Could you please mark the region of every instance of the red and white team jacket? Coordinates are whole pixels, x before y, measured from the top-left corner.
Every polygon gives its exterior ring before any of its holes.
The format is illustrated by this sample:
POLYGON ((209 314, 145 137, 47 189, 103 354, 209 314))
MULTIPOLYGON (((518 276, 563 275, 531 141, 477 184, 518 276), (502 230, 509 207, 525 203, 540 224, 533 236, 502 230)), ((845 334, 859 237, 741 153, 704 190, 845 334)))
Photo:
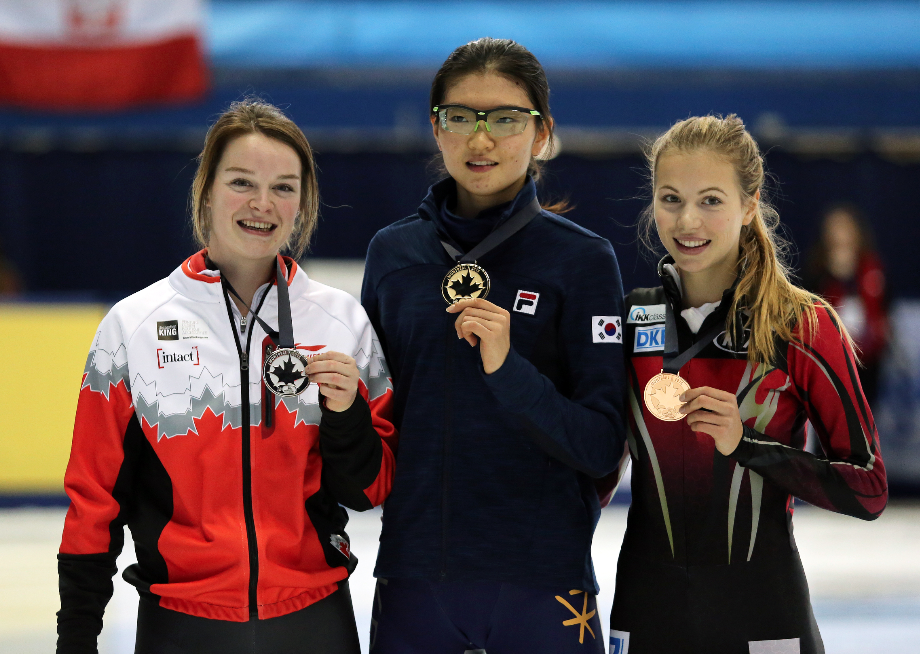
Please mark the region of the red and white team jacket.
MULTIPOLYGON (((263 359, 274 347, 256 321, 239 328, 239 315, 227 299, 218 271, 207 269, 204 250, 188 259, 170 276, 116 304, 102 322, 91 347, 82 381, 65 487, 71 500, 59 555, 61 599, 59 651, 94 651, 104 607, 111 595, 115 560, 123 545, 123 524, 131 529, 139 562, 125 571, 125 579, 163 607, 201 617, 234 621, 271 618, 299 610, 331 594, 356 566, 344 528, 348 518, 341 504, 361 511, 382 503, 391 489, 397 435, 391 421, 392 382, 378 340, 361 305, 348 294, 313 281, 290 259, 282 258, 290 292, 295 343, 309 354, 335 350, 354 357, 360 370, 359 396, 349 410, 337 414, 320 405, 316 384, 298 396, 279 398, 268 393, 261 378, 263 359)), ((277 327, 277 295, 274 283, 257 291, 252 307, 269 326, 277 327)))

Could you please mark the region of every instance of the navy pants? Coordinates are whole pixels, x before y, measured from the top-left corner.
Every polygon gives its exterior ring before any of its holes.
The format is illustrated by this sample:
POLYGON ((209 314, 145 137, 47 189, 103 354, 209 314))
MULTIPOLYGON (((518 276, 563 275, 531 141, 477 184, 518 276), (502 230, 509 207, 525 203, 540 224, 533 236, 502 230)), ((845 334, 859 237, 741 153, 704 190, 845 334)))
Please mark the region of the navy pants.
POLYGON ((347 581, 339 582, 339 589, 331 595, 299 611, 271 619, 237 622, 209 619, 189 615, 161 607, 152 600, 141 598, 139 605, 135 654, 360 654, 359 640, 347 581))
POLYGON ((469 652, 492 654, 604 654, 604 648, 600 622, 594 596, 581 590, 565 588, 541 588, 509 583, 482 581, 433 582, 413 579, 378 579, 373 608, 370 638, 370 654, 462 654, 469 652))

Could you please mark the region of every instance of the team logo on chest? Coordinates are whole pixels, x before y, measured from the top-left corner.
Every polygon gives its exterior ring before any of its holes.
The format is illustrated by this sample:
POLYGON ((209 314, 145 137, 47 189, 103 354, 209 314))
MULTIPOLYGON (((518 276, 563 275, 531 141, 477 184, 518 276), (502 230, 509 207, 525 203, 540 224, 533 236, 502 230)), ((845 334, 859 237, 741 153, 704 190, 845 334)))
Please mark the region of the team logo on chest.
POLYGON ((535 314, 540 294, 536 292, 519 290, 517 294, 513 308, 514 311, 531 315, 535 314))
POLYGON ((268 388, 276 395, 289 397, 298 395, 304 392, 311 383, 305 372, 308 362, 308 358, 293 348, 279 348, 266 358, 263 373, 263 378, 268 388))
POLYGON ((665 329, 664 325, 645 325, 636 327, 634 343, 634 352, 658 351, 663 350, 665 341, 665 329))
POLYGON ((442 282, 442 295, 448 304, 453 304, 461 300, 467 299, 486 298, 490 289, 490 282, 488 273, 480 266, 474 263, 460 263, 448 272, 442 282))
POLYGON ((157 348, 157 361, 159 369, 163 369, 168 365, 173 364, 188 363, 195 366, 200 366, 200 359, 197 345, 188 350, 180 351, 168 351, 162 348, 157 348))

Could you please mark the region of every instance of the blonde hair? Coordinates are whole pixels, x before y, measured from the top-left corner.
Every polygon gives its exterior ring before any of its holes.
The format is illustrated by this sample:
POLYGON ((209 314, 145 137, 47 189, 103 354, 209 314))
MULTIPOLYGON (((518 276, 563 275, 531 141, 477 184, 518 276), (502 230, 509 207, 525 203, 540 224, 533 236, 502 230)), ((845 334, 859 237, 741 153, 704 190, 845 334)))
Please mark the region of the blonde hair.
POLYGON ((208 206, 209 196, 219 162, 228 144, 235 138, 254 133, 260 134, 288 145, 297 153, 301 163, 301 188, 299 209, 291 236, 284 248, 297 260, 308 247, 318 219, 319 198, 315 164, 311 147, 301 129, 278 108, 261 100, 249 98, 232 104, 208 130, 202 152, 197 158, 198 166, 190 194, 190 210, 194 236, 202 247, 207 247, 211 228, 211 213, 208 206))
MULTIPOLYGON (((799 288, 790 281, 791 272, 787 260, 790 244, 777 233, 779 215, 766 199, 764 163, 758 145, 747 131, 741 119, 733 114, 724 117, 711 115, 691 118, 678 122, 656 140, 646 152, 653 190, 657 163, 663 155, 671 153, 689 153, 701 150, 709 151, 734 166, 743 203, 754 203, 754 219, 741 229, 737 269, 738 281, 725 326, 727 335, 737 335, 744 326, 752 331, 748 347, 748 359, 753 362, 772 363, 775 356, 775 338, 801 342, 817 332, 816 305, 824 308, 833 317, 847 342, 855 349, 853 342, 833 308, 819 296, 799 288), (744 324, 739 326, 737 317, 743 310, 747 315, 744 324)), ((654 203, 645 209, 640 220, 640 237, 647 246, 651 246, 654 226, 654 203)))

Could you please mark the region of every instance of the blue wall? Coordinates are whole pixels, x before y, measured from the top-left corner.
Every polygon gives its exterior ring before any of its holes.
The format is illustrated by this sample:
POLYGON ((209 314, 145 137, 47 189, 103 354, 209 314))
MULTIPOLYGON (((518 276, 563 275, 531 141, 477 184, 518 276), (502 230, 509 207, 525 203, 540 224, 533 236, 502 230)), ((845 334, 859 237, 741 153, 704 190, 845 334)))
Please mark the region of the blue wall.
MULTIPOLYGON (((87 153, 56 151, 39 154, 0 151, 0 238, 32 292, 94 294, 103 299, 118 299, 165 276, 194 249, 186 217, 187 193, 194 170, 193 152, 135 152, 122 150, 87 153)), ((774 149, 768 155, 768 165, 778 181, 777 205, 788 231, 800 248, 806 248, 816 237, 818 215, 824 205, 844 198, 863 206, 876 228, 879 245, 888 268, 892 293, 900 297, 920 297, 920 278, 914 270, 915 243, 920 242, 920 215, 906 199, 920 184, 920 163, 893 163, 869 152, 844 158, 805 157, 774 149)), ((363 258, 368 241, 378 229, 414 211, 431 180, 426 171, 427 151, 400 152, 320 153, 318 159, 323 206, 313 256, 363 258)), ((639 155, 593 157, 562 155, 548 164, 543 197, 569 197, 576 206, 570 218, 612 240, 618 252, 626 287, 652 283, 652 264, 640 258, 633 225, 643 205, 643 164, 639 155)))

